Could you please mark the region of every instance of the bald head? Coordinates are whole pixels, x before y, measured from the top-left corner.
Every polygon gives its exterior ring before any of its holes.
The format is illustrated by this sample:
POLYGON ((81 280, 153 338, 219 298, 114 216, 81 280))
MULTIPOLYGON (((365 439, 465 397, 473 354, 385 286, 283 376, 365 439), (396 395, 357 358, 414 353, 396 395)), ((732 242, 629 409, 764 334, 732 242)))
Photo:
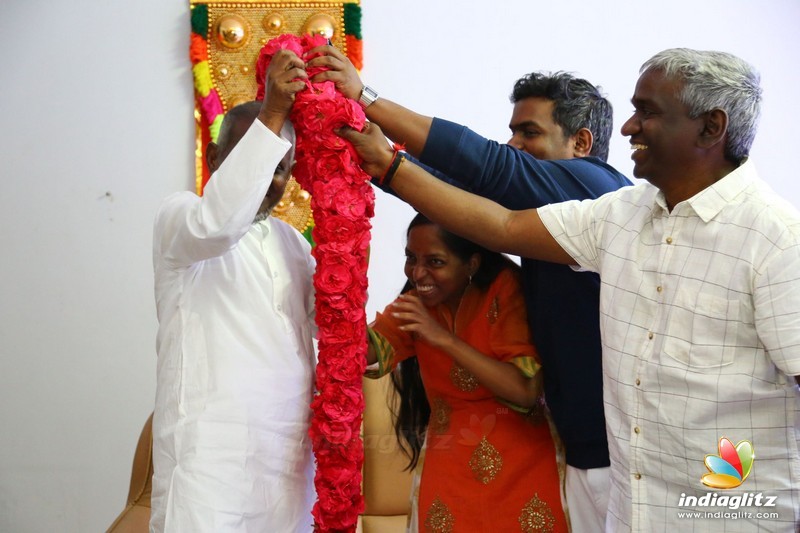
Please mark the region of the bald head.
MULTIPOLYGON (((209 143, 206 154, 207 164, 212 173, 217 171, 228 156, 253 124, 258 117, 262 106, 261 102, 255 101, 235 106, 226 114, 219 132, 217 143, 209 143)), ((256 216, 256 221, 268 215, 273 207, 279 202, 282 197, 294 163, 294 154, 295 134, 294 129, 290 121, 286 120, 281 128, 281 137, 290 143, 291 147, 275 168, 272 181, 256 216)))
MULTIPOLYGON (((258 117, 262 105, 261 101, 251 101, 234 107, 227 112, 222 123, 216 143, 209 143, 206 156, 208 166, 212 172, 216 171, 258 117)), ((288 161, 293 161, 294 155, 295 133, 291 122, 287 120, 284 124, 280 136, 292 144, 288 156, 288 161)))

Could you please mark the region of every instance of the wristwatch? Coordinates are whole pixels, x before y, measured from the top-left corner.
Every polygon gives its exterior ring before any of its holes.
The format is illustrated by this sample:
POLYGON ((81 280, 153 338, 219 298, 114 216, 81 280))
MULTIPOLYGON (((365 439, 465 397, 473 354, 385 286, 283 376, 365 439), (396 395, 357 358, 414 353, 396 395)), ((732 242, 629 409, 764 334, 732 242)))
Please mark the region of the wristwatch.
POLYGON ((364 109, 376 101, 379 97, 378 93, 372 88, 365 84, 363 87, 358 101, 361 107, 364 109))

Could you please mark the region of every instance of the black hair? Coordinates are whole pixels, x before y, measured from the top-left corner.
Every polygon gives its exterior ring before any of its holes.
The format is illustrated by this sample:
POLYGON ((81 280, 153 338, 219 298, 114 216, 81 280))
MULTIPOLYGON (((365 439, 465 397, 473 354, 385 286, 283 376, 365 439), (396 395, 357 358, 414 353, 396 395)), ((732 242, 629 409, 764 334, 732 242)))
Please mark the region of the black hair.
POLYGON ((516 81, 510 99, 512 104, 529 97, 542 97, 554 102, 553 119, 563 130, 566 137, 574 136, 581 128, 586 128, 592 133, 593 141, 591 155, 607 161, 609 150, 609 145, 613 127, 613 111, 611 103, 600 93, 601 88, 593 85, 585 79, 577 78, 568 73, 560 72, 549 74, 534 72, 524 76, 516 81))
MULTIPOLYGON (((393 417, 395 434, 402 449, 410 460, 405 470, 413 470, 419 461, 422 445, 425 439, 426 429, 430 418, 431 410, 425 391, 420 372, 418 358, 414 356, 401 361, 390 375, 398 401, 398 408, 393 417)), ((413 286, 410 281, 406 281, 401 293, 405 293, 411 290, 413 286)))

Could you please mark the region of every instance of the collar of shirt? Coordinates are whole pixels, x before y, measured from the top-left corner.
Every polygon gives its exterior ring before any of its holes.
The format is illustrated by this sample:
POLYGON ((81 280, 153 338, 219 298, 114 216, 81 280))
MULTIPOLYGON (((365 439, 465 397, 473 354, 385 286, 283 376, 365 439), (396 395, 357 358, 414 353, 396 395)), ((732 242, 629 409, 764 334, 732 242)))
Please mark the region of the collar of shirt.
MULTIPOLYGON (((754 164, 748 159, 736 169, 724 177, 687 200, 675 206, 674 211, 678 211, 681 204, 686 204, 706 223, 716 217, 724 207, 734 202, 737 197, 758 178, 754 164)), ((659 191, 655 199, 655 206, 667 211, 667 205, 663 192, 659 191)))
POLYGON ((270 215, 259 221, 254 223, 251 229, 255 229, 259 231, 263 237, 269 235, 271 228, 271 223, 272 216, 270 215))

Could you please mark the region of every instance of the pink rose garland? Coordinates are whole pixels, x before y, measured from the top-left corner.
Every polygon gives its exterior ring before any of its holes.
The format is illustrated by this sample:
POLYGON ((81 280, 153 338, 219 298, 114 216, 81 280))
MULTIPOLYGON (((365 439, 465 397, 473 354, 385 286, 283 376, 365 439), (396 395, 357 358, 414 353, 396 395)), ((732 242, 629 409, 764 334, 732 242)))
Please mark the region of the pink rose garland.
MULTIPOLYGON (((369 219, 374 215, 374 195, 368 177, 359 166, 360 159, 352 146, 334 133, 334 129, 344 126, 362 130, 366 119, 360 106, 337 91, 332 82, 308 83, 307 89, 298 93, 290 116, 296 131, 296 164, 293 174, 302 187, 311 193, 315 226, 313 230, 317 268, 314 278, 319 355, 316 380, 317 393, 312 403, 313 414, 310 431, 317 467, 315 482, 318 499, 312 511, 316 530, 328 532, 353 532, 364 506, 361 490, 361 471, 364 455, 360 432, 364 406, 362 378, 366 362, 366 339, 367 255, 371 226, 369 219)), ((263 99, 265 74, 271 58, 279 49, 289 49, 301 57, 312 48, 326 44, 324 37, 283 35, 270 41, 262 48, 257 64, 258 98, 263 99)), ((309 68, 309 77, 317 72, 309 68)))

